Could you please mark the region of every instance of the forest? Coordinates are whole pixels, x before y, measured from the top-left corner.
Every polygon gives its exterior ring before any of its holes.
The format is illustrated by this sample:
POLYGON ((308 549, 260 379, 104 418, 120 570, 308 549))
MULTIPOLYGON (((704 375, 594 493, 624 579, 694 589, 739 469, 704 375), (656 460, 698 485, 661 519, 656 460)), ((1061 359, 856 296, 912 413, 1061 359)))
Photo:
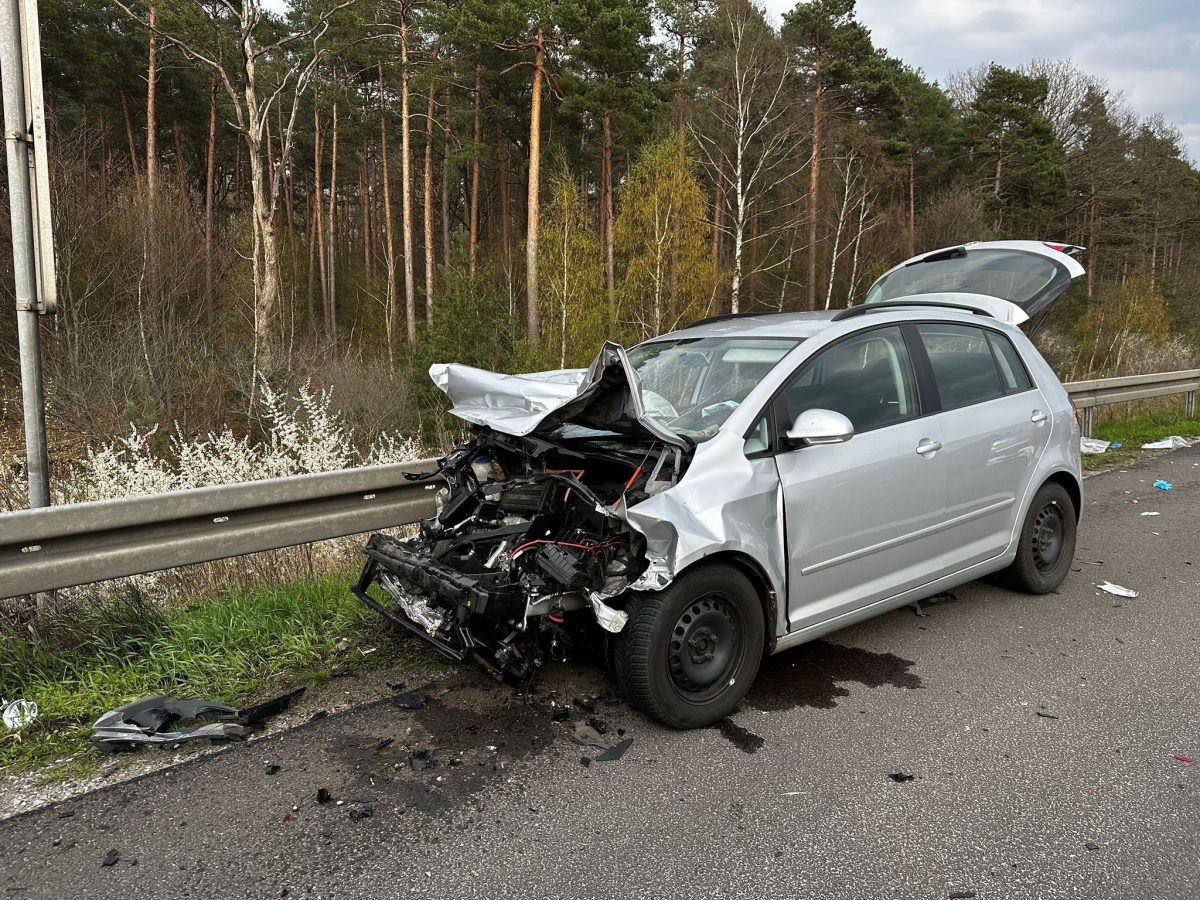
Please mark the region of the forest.
MULTIPOLYGON (((1184 368, 1200 360, 1200 177, 1173 125, 1131 107, 1120 91, 1065 59, 1034 59, 1011 69, 985 61, 938 84, 876 44, 850 0, 803 1, 774 21, 750 0, 298 0, 282 15, 249 0, 41 0, 60 313, 42 322, 53 455, 67 458, 91 441, 162 425, 160 435, 260 430, 262 399, 295 390, 327 391, 338 414, 367 445, 396 431, 439 446, 446 439, 442 400, 423 374, 432 361, 458 361, 510 372, 585 365, 606 338, 629 344, 715 313, 823 309, 855 303, 879 273, 916 252, 974 240, 1010 237, 1060 240, 1086 246, 1087 278, 1032 325, 1042 350, 1064 380, 1184 368)), ((19 450, 20 417, 13 315, 0 318, 0 418, 10 458, 19 450)), ((0 297, 13 309, 8 216, 0 224, 0 297)))

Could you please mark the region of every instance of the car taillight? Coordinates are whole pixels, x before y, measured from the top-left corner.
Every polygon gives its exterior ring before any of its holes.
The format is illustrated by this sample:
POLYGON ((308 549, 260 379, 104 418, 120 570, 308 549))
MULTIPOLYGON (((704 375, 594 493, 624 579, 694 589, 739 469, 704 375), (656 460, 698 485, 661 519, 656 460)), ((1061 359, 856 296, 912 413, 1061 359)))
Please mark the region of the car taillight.
POLYGON ((1043 241, 1043 245, 1054 250, 1070 256, 1074 256, 1083 252, 1086 248, 1081 246, 1055 242, 1043 241))

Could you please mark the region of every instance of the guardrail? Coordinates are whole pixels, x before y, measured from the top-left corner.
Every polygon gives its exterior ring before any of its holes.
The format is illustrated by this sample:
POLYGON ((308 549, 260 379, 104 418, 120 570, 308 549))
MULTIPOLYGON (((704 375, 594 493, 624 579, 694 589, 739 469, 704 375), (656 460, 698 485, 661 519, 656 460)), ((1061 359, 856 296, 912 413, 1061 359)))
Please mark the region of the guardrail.
POLYGON ((412 523, 433 514, 435 482, 406 480, 404 474, 431 470, 436 464, 430 460, 281 478, 113 500, 82 503, 0 514, 0 599, 335 538, 412 523))
MULTIPOLYGON (((433 514, 432 482, 407 480, 404 474, 431 470, 432 459, 409 463, 351 469, 153 495, 0 514, 0 599, 42 592, 409 524, 433 514)), ((1195 393, 1200 387, 1200 368, 1185 371, 1068 383, 1066 387, 1075 405, 1083 411, 1083 433, 1090 435, 1092 409, 1103 404, 1185 393, 1187 415, 1195 414, 1195 393)))
POLYGON ((1171 372, 1073 382, 1064 384, 1074 405, 1082 411, 1082 428, 1084 436, 1091 436, 1092 426, 1092 412, 1095 406, 1185 393, 1185 414, 1192 418, 1195 414, 1195 395, 1200 386, 1200 368, 1171 372))

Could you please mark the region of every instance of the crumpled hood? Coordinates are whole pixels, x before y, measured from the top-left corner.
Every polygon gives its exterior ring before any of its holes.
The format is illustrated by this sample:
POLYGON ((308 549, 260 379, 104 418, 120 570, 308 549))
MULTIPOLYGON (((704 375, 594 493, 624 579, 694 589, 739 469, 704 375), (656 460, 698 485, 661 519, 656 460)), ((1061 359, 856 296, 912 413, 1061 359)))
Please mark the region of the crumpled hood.
POLYGON ((637 437, 649 438, 686 448, 690 444, 646 414, 637 377, 623 348, 614 342, 606 342, 587 370, 560 370, 520 375, 507 375, 458 364, 435 364, 430 367, 429 376, 453 403, 450 413, 466 421, 515 436, 549 432, 567 423, 637 437))

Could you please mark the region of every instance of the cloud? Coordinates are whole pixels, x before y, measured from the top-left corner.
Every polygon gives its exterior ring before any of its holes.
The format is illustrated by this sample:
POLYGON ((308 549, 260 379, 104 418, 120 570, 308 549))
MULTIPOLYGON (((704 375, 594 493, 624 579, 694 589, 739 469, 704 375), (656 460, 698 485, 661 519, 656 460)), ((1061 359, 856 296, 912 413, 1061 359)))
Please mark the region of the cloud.
MULTIPOLYGON (((1182 130, 1192 159, 1200 159, 1200 93, 1196 61, 1200 56, 1200 4, 1192 0, 1144 0, 1135 4, 1124 0, 994 0, 858 0, 858 18, 871 30, 876 44, 911 65, 922 69, 928 78, 944 82, 948 74, 991 61, 1013 68, 1036 57, 1069 58, 1087 72, 1104 78, 1113 90, 1123 92, 1142 119, 1158 113, 1182 130)), ((765 0, 768 10, 780 18, 793 4, 790 0, 765 0)))

